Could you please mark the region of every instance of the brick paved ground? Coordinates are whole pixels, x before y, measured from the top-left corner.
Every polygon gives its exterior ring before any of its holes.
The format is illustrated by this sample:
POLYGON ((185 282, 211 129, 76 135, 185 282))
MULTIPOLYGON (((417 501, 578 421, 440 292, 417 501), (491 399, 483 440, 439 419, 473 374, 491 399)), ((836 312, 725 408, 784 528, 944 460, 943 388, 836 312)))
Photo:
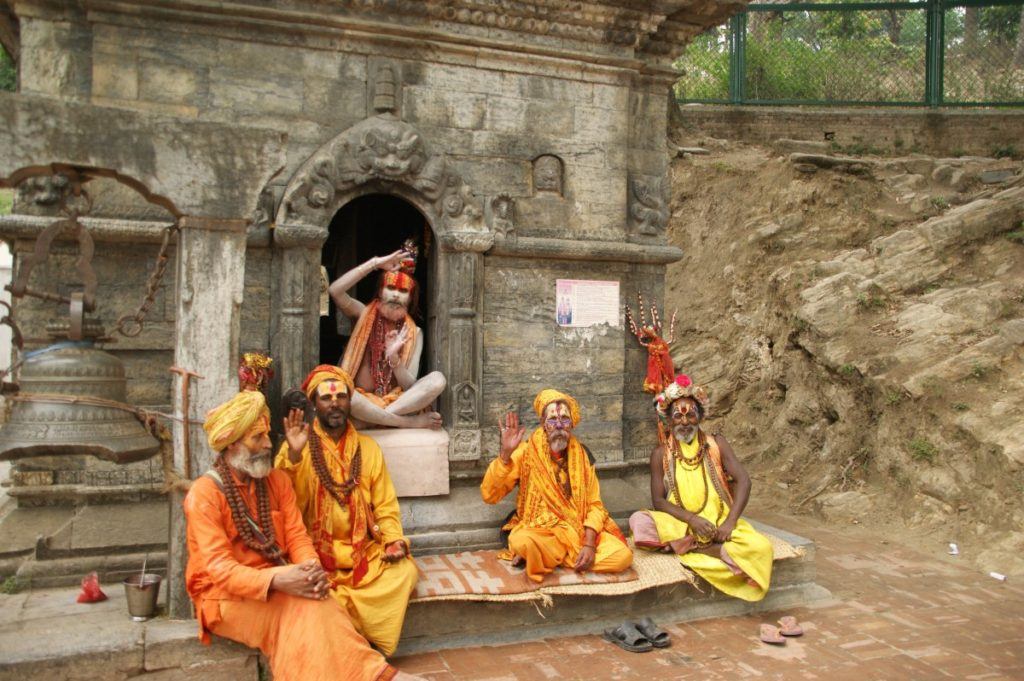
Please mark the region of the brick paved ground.
POLYGON ((396 660, 398 668, 436 681, 578 679, 659 681, 673 679, 817 679, 863 681, 879 679, 1024 679, 1024 591, 1019 582, 999 582, 944 554, 944 545, 936 545, 931 553, 897 547, 860 528, 831 528, 810 520, 758 514, 764 521, 814 539, 817 545, 818 582, 833 592, 835 600, 817 606, 776 613, 708 620, 664 626, 673 636, 672 648, 643 654, 627 653, 595 636, 581 636, 504 646, 460 649, 410 656, 396 660), (782 614, 796 615, 807 633, 780 648, 762 644, 756 637, 760 622, 773 622, 782 614))

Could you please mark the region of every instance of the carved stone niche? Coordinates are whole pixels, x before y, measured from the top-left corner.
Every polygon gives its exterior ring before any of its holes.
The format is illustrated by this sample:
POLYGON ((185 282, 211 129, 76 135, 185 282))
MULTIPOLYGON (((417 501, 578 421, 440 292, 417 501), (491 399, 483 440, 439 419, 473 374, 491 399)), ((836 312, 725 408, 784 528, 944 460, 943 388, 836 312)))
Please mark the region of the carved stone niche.
POLYGON ((562 196, 564 184, 564 168, 562 160, 556 156, 548 154, 537 157, 533 163, 533 186, 536 194, 547 193, 562 196))
POLYGON ((663 178, 644 178, 630 177, 629 218, 634 232, 646 236, 656 236, 663 233, 668 223, 669 211, 668 207, 669 201, 667 191, 668 183, 664 182, 663 178))

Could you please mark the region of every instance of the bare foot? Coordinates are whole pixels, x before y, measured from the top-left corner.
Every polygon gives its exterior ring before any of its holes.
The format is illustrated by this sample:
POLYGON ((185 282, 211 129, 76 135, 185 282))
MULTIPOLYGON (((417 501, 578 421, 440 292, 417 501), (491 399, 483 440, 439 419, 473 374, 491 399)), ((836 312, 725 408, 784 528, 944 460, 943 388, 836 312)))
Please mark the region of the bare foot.
POLYGON ((517 554, 512 558, 511 563, 512 567, 516 568, 520 568, 525 567, 526 562, 525 558, 517 554))
POLYGON ((406 427, 419 428, 428 428, 434 430, 440 429, 442 425, 441 415, 436 412, 427 412, 413 415, 404 417, 408 424, 406 427))

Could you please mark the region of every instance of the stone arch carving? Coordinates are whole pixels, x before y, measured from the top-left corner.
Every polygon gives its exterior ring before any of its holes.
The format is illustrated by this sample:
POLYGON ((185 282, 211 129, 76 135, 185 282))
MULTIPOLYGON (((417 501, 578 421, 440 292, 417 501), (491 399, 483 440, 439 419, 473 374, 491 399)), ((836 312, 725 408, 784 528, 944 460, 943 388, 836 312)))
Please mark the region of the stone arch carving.
POLYGON ((511 209, 485 212, 483 201, 465 182, 443 153, 434 152, 413 125, 386 111, 359 122, 324 145, 300 166, 282 193, 276 215, 273 240, 279 251, 278 320, 271 347, 281 358, 281 384, 296 386, 316 356, 315 348, 319 297, 319 251, 335 214, 342 206, 359 196, 371 193, 389 194, 408 201, 424 214, 437 238, 437 282, 433 307, 437 312, 429 331, 434 340, 435 367, 445 374, 449 387, 439 400, 451 437, 450 459, 472 461, 480 457, 481 430, 482 333, 480 327, 482 305, 483 253, 494 243, 489 221, 508 219, 511 209))
POLYGON ((356 196, 374 191, 401 196, 417 206, 440 235, 449 232, 486 232, 482 201, 451 166, 445 155, 431 150, 415 127, 387 112, 364 120, 348 129, 320 148, 299 168, 285 190, 276 220, 276 224, 325 229, 338 209, 356 196))

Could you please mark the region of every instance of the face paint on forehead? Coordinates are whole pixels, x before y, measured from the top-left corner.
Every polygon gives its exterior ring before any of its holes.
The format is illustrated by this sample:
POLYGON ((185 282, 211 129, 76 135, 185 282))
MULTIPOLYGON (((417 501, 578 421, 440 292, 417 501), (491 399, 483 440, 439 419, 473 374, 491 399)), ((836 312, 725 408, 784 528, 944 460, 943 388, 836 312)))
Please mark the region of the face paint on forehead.
POLYGON ((341 381, 325 381, 317 386, 317 396, 340 395, 348 394, 347 385, 341 381))
POLYGON ((568 406, 562 402, 553 402, 546 407, 544 411, 544 418, 546 419, 556 417, 571 417, 571 412, 568 406))

